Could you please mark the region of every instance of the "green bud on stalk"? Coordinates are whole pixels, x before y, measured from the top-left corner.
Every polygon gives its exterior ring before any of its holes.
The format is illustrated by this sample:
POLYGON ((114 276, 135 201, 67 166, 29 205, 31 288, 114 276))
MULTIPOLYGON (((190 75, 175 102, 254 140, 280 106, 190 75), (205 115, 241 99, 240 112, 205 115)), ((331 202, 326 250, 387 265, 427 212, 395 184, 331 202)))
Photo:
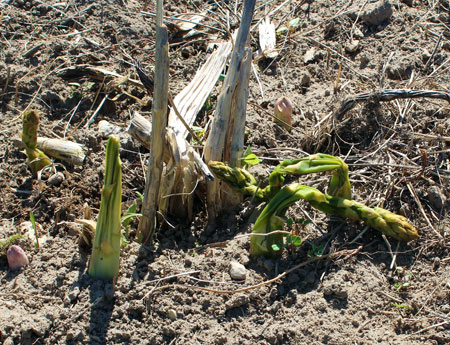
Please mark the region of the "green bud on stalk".
POLYGON ((106 151, 104 180, 104 184, 102 189, 100 209, 98 217, 89 268, 89 273, 92 277, 100 279, 115 280, 118 274, 119 269, 121 230, 121 207, 122 181, 121 162, 119 156, 119 149, 120 143, 118 137, 110 136, 107 144, 106 151))

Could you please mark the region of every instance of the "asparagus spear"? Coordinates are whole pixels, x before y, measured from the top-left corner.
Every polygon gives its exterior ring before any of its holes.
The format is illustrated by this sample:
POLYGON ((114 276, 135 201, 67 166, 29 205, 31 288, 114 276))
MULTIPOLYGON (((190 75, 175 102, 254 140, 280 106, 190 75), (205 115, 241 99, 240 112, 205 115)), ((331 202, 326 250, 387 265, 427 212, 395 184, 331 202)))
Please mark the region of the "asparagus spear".
MULTIPOLYGON (((253 233, 268 233, 273 231, 282 229, 284 222, 283 217, 288 207, 297 201, 303 199, 319 210, 331 215, 336 215, 354 220, 361 220, 371 227, 383 233, 399 240, 408 241, 416 239, 419 237, 417 230, 410 224, 406 218, 381 208, 371 208, 355 201, 325 194, 314 188, 295 183, 283 188, 275 195, 262 212, 255 223, 253 233)), ((250 253, 254 256, 269 256, 278 255, 272 249, 272 244, 278 244, 282 238, 280 234, 265 236, 252 236, 250 246, 250 253)))
POLYGON ((89 273, 92 277, 102 279, 114 279, 118 276, 120 253, 121 223, 121 201, 122 183, 121 162, 119 156, 119 139, 111 135, 107 144, 106 152, 104 184, 102 189, 100 209, 98 217, 89 268, 89 273))
POLYGON ((23 118, 23 128, 21 136, 22 140, 24 144, 30 167, 34 175, 46 166, 52 164, 50 158, 37 148, 37 132, 39 124, 39 113, 35 110, 29 110, 24 113, 23 118))
POLYGON ((329 155, 319 153, 305 158, 290 160, 285 160, 278 165, 272 172, 269 177, 269 185, 263 189, 258 188, 256 180, 249 172, 244 169, 231 167, 222 162, 212 161, 208 163, 209 167, 215 175, 227 183, 233 188, 240 191, 245 195, 250 196, 256 193, 256 198, 263 200, 270 200, 283 186, 285 175, 300 175, 325 171, 333 171, 328 190, 330 195, 344 198, 351 199, 351 188, 348 173, 348 167, 340 158, 329 155))
POLYGON ((231 167, 222 162, 216 161, 208 161, 208 166, 213 173, 222 180, 224 181, 234 189, 240 191, 245 196, 252 196, 255 194, 256 198, 261 200, 265 198, 265 191, 257 187, 257 182, 253 175, 246 170, 241 168, 231 167))

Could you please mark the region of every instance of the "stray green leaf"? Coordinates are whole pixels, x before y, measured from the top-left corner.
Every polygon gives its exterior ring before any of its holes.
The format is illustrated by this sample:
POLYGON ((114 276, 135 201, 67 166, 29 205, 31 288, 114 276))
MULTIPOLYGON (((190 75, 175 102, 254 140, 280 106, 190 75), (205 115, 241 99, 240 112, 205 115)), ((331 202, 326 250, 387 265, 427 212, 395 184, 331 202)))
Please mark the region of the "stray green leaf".
POLYGON ((307 256, 310 257, 321 257, 323 254, 324 246, 322 245, 317 246, 314 244, 312 244, 312 248, 308 251, 307 256))
POLYGON ((244 163, 249 166, 249 167, 260 163, 262 161, 254 154, 252 153, 244 157, 244 163))
POLYGON ((413 310, 413 309, 410 305, 404 304, 391 303, 392 307, 393 306, 407 310, 413 310))
POLYGON ((281 248, 280 246, 276 244, 272 244, 272 248, 274 251, 278 251, 282 249, 281 248))
POLYGON ((32 211, 30 211, 30 220, 32 224, 34 231, 36 239, 36 241, 35 245, 38 250, 39 248, 39 236, 37 227, 34 215, 32 211))

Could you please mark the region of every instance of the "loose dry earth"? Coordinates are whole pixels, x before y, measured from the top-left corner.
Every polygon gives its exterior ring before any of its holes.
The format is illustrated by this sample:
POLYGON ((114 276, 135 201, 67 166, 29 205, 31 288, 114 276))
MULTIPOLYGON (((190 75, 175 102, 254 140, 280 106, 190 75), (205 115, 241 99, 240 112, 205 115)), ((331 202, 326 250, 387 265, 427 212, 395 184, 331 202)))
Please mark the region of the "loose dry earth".
MULTIPOLYGON (((29 266, 20 271, 10 271, 4 257, 0 257, 0 342, 7 344, 320 344, 450 344, 450 204, 450 104, 446 101, 427 98, 393 100, 389 102, 362 102, 340 119, 333 116, 341 101, 354 94, 389 89, 420 89, 450 92, 450 17, 448 0, 333 1, 325 0, 288 2, 271 17, 277 28, 299 17, 299 22, 277 36, 278 58, 257 60, 259 20, 285 2, 280 0, 257 1, 251 44, 255 58, 250 83, 246 144, 264 161, 252 170, 261 180, 279 160, 320 152, 341 156, 349 163, 354 199, 372 206, 379 205, 407 216, 419 231, 421 238, 408 244, 383 239, 374 229, 363 232, 364 225, 324 216, 300 203, 288 212, 290 217, 314 220, 301 233, 307 239, 303 245, 275 260, 249 258, 247 237, 234 237, 250 232, 258 209, 249 202, 207 226, 205 207, 199 195, 195 208, 195 220, 190 224, 172 217, 158 233, 155 248, 140 247, 135 238, 137 220, 130 225, 130 242, 123 250, 117 286, 87 276, 88 254, 80 248, 76 220, 83 217, 83 203, 87 203, 98 213, 106 138, 98 133, 99 120, 107 120, 125 130, 134 109, 150 117, 152 101, 145 91, 126 81, 120 85, 97 80, 83 73, 83 65, 97 66, 136 79, 132 60, 137 57, 149 72, 154 62, 154 18, 142 13, 145 1, 76 1, 0 0, 0 100, 1 104, 0 161, 0 239, 22 231, 23 223, 30 220, 31 211, 49 239, 37 249, 30 240, 19 241, 31 260, 29 266), (20 114, 28 107, 41 111, 40 136, 63 137, 86 145, 90 151, 84 166, 70 166, 55 160, 55 169, 65 175, 59 186, 48 184, 49 171, 39 181, 30 174, 25 155, 13 140, 21 130, 20 114), (329 260, 317 260, 272 283, 233 295, 210 292, 199 289, 232 290, 268 280, 308 259, 312 249, 322 246, 324 254, 360 248, 359 252, 329 260), (275 100, 284 94, 295 104, 294 128, 289 132, 275 124, 270 116, 275 100), (237 261, 246 267, 246 281, 231 280, 229 273, 230 262, 237 261), (85 124, 108 95, 90 127, 85 124), (185 275, 160 280, 181 273, 185 275)), ((170 33, 170 88, 174 96, 189 82, 215 46, 214 42, 228 40, 227 30, 237 29, 243 1, 172 1, 164 6, 167 16, 207 11, 203 26, 185 34, 170 33)), ((127 208, 144 188, 148 152, 125 134, 121 134, 123 171, 123 209, 127 208)), ((221 82, 195 124, 203 127, 212 116, 221 82)), ((318 175, 302 177, 300 182, 325 190, 327 176, 318 175)), ((154 0, 145 11, 154 13, 154 0)))

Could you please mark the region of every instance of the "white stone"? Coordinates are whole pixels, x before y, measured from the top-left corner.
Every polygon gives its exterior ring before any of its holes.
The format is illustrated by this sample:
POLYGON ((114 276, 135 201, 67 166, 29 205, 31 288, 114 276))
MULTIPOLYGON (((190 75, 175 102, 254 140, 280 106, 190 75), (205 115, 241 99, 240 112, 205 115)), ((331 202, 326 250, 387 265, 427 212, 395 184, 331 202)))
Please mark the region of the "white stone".
POLYGON ((237 262, 234 261, 230 263, 230 275, 232 279, 237 280, 245 280, 246 278, 247 271, 245 267, 241 264, 237 262))
POLYGON ((167 314, 169 318, 171 321, 175 321, 177 318, 177 311, 173 309, 169 309, 167 312, 167 314))
POLYGON ((98 131, 101 137, 103 138, 107 138, 111 135, 116 134, 118 134, 122 132, 121 128, 112 124, 105 120, 101 120, 98 125, 98 131))

